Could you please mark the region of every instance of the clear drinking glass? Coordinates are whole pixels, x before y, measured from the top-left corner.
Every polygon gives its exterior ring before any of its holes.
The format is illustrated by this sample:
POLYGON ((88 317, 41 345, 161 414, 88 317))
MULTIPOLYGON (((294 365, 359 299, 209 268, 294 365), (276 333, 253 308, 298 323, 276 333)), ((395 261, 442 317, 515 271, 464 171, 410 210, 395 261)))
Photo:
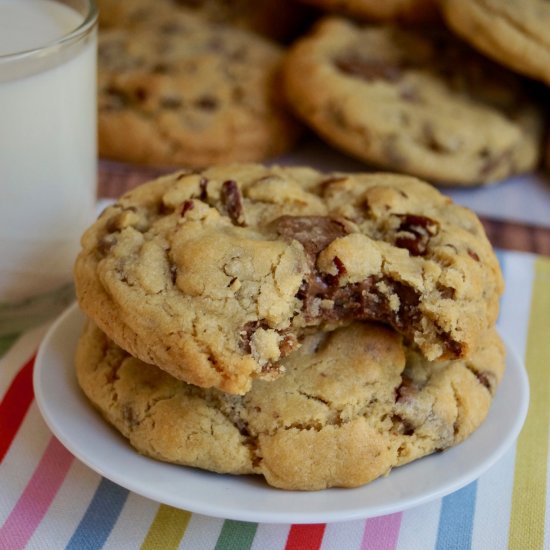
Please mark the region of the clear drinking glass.
POLYGON ((73 298, 72 268, 79 246, 80 235, 93 219, 95 209, 97 174, 96 70, 96 43, 97 11, 93 0, 0 0, 0 335, 15 333, 56 314, 73 298))

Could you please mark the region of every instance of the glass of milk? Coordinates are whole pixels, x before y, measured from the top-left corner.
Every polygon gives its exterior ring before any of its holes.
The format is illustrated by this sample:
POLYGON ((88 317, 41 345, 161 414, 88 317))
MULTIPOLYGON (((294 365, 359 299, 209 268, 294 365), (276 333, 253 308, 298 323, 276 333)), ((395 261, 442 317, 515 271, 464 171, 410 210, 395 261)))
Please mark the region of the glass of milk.
POLYGON ((14 333, 54 315, 72 299, 72 267, 79 248, 79 237, 94 217, 97 173, 96 117, 96 29, 97 11, 93 0, 0 0, 0 336, 14 333))

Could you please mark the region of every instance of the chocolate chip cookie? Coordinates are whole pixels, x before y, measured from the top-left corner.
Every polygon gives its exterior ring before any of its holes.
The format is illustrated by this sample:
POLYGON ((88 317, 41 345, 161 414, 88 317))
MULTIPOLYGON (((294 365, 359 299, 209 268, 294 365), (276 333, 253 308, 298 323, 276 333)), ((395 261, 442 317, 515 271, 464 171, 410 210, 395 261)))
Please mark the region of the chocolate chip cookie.
POLYGON ((99 23, 101 28, 124 27, 130 27, 137 23, 146 23, 161 10, 173 12, 183 10, 192 13, 206 20, 216 23, 226 24, 251 31, 279 41, 286 41, 295 37, 306 23, 311 15, 312 11, 292 0, 216 0, 97 0, 99 11, 99 23))
POLYGON ((129 29, 114 29, 103 32, 99 40, 98 102, 99 152, 101 157, 130 162, 157 165, 195 167, 237 161, 257 161, 276 155, 293 146, 299 132, 297 123, 288 112, 280 90, 278 74, 283 53, 279 47, 252 33, 206 22, 197 17, 180 12, 167 16, 161 9, 159 15, 129 29))
POLYGON ((442 13, 450 27, 468 42, 488 56, 518 72, 542 81, 550 86, 550 37, 548 33, 550 22, 550 4, 544 0, 438 0, 442 13))
POLYGON ((310 35, 296 42, 285 60, 285 77, 287 96, 297 114, 325 140, 345 152, 369 163, 391 170, 418 176, 442 184, 473 185, 494 182, 513 174, 530 170, 538 163, 543 119, 526 82, 520 77, 484 58, 443 30, 416 30, 393 27, 364 27, 332 16, 323 20, 310 35))
POLYGON ((120 346, 144 361, 156 364, 177 378, 196 385, 236 393, 248 392, 252 378, 274 378, 282 372, 281 359, 299 346, 303 335, 314 330, 329 330, 356 320, 375 320, 393 327, 431 359, 468 356, 479 338, 495 321, 503 282, 496 258, 476 214, 454 203, 430 185, 411 177, 386 174, 324 174, 308 168, 284 168, 247 164, 176 173, 137 187, 107 209, 82 238, 82 249, 75 266, 76 293, 82 309, 120 346))
POLYGON ((489 331, 479 349, 469 359, 432 363, 405 349, 396 333, 381 326, 357 323, 330 333, 317 333, 306 337, 300 349, 282 361, 287 374, 272 382, 257 380, 245 396, 232 396, 213 389, 206 390, 181 382, 153 366, 134 358, 113 343, 90 322, 80 340, 76 358, 78 381, 88 398, 140 453, 160 460, 224 473, 263 475, 269 484, 283 489, 314 490, 335 486, 356 487, 386 474, 393 468, 460 443, 483 423, 504 369, 503 346, 494 331, 489 331))

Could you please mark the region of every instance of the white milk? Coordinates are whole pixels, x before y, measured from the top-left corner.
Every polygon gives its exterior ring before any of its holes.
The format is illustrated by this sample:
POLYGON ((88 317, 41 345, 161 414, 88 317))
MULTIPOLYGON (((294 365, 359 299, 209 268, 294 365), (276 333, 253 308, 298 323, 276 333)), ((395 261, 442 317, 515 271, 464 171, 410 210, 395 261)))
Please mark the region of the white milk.
POLYGON ((71 280, 72 266, 78 250, 80 234, 93 218, 95 203, 97 161, 96 138, 96 49, 95 32, 79 42, 58 47, 55 53, 36 57, 29 62, 3 63, 2 56, 45 46, 53 43, 77 28, 85 17, 68 7, 49 0, 0 0, 0 303, 12 303, 56 288, 71 280))

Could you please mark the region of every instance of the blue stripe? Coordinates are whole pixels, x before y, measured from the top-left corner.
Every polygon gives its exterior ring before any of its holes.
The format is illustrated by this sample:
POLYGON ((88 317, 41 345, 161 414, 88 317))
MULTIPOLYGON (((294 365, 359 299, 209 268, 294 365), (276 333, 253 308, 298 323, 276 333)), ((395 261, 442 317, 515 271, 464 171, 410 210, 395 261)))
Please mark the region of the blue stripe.
POLYGON ((66 548, 69 550, 96 550, 102 548, 117 520, 128 496, 128 491, 103 477, 84 515, 66 548))
POLYGON ((472 539, 473 523, 475 508, 477 488, 477 480, 458 491, 449 495, 443 499, 442 504, 436 544, 436 550, 465 550, 471 548, 472 539))

